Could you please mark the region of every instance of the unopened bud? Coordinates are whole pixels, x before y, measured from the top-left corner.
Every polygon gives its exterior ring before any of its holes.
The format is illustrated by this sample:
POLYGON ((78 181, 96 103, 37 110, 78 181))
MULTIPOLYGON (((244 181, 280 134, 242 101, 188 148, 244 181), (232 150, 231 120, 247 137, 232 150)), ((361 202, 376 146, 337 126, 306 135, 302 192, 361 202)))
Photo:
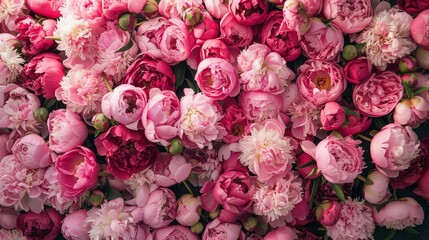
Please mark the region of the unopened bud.
POLYGON ((417 62, 416 58, 415 58, 411 56, 409 56, 402 58, 402 59, 399 63, 399 71, 402 73, 407 73, 415 71, 417 67, 417 62))
POLYGON ((215 211, 209 212, 209 215, 211 219, 213 219, 217 218, 220 214, 220 210, 218 207, 215 211))
POLYGON ((329 201, 327 200, 323 202, 316 208, 316 217, 319 222, 324 226, 331 226, 335 224, 338 221, 342 207, 342 206, 339 202, 335 201, 329 201))
POLYGON ((247 231, 252 232, 255 230, 258 225, 258 222, 256 218, 254 217, 250 217, 248 218, 247 218, 244 224, 244 227, 247 231))
POLYGON ((106 131, 110 126, 110 121, 103 113, 99 113, 95 115, 94 115, 92 119, 92 123, 94 128, 99 131, 102 132, 106 131))
POLYGON ((183 13, 183 19, 184 23, 188 26, 194 26, 201 22, 203 20, 203 16, 200 9, 197 7, 193 7, 186 9, 183 13))
POLYGON ((171 142, 171 144, 169 148, 169 153, 174 155, 181 154, 183 150, 183 144, 181 140, 179 139, 173 139, 171 142))
POLYGON ((158 2, 154 0, 148 0, 145 5, 143 9, 143 14, 146 18, 150 19, 156 17, 158 14, 158 8, 159 10, 158 2))
POLYGON ((191 226, 191 232, 198 235, 202 233, 204 229, 204 227, 202 223, 200 222, 196 223, 195 225, 191 226))
POLYGON ((358 52, 357 48, 353 45, 349 45, 351 44, 344 46, 342 53, 342 58, 348 61, 354 59, 358 56, 358 52))
POLYGON ((134 29, 134 28, 136 25, 136 20, 133 14, 129 13, 124 13, 119 17, 119 21, 118 22, 121 29, 126 31, 134 29))
POLYGON ((101 191, 97 190, 96 190, 92 192, 88 198, 88 202, 91 206, 96 207, 100 206, 103 202, 105 200, 105 196, 101 191))
POLYGON ((34 113, 35 120, 39 122, 46 122, 48 118, 49 113, 48 109, 47 109, 43 107, 36 109, 34 113))
POLYGON ((402 81, 406 83, 411 87, 414 87, 415 83, 416 85, 417 79, 417 75, 413 73, 406 73, 401 76, 402 81))

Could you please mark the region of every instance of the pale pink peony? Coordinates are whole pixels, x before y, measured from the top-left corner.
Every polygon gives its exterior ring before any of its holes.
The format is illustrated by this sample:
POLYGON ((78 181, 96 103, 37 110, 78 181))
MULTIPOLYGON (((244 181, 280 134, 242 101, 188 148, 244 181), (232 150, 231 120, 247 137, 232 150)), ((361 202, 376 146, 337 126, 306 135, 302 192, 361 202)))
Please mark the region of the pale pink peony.
POLYGON ((154 172, 154 179, 157 184, 163 187, 169 187, 175 184, 180 183, 186 180, 191 172, 192 166, 190 163, 187 163, 185 158, 181 155, 177 155, 161 154, 159 159, 155 162, 152 168, 154 172))
POLYGON ((201 205, 202 205, 200 197, 196 197, 191 194, 186 194, 184 195, 178 199, 177 204, 177 213, 176 220, 182 225, 187 226, 191 226, 195 224, 199 221, 202 209, 201 205))
POLYGON ((396 106, 393 115, 394 122, 403 125, 414 127, 418 127, 422 123, 426 121, 429 117, 429 104, 426 99, 420 96, 415 96, 410 99, 404 99, 399 102, 396 106))
POLYGON ((304 5, 300 1, 296 0, 288 0, 284 2, 283 9, 283 21, 280 27, 280 31, 294 31, 298 33, 299 38, 306 32, 307 32, 311 25, 310 17, 306 10, 304 5))
POLYGON ((389 191, 389 185, 390 179, 386 176, 378 171, 379 170, 375 170, 368 174, 367 179, 368 179, 373 182, 370 184, 365 183, 363 189, 363 195, 366 201, 373 204, 379 204, 383 203, 388 200, 391 196, 390 192, 389 191))
POLYGON ((356 33, 362 30, 371 22, 372 18, 372 11, 371 0, 328 0, 324 1, 323 10, 324 16, 328 19, 333 19, 332 21, 343 33, 348 34, 356 33))
POLYGON ((88 135, 88 130, 86 125, 81 119, 79 115, 73 112, 68 111, 64 109, 59 109, 51 112, 47 121, 49 133, 49 147, 53 150, 58 153, 63 153, 71 150, 79 145, 83 144, 86 139, 88 135))
POLYGON ((222 167, 221 160, 216 149, 185 149, 183 155, 192 166, 192 171, 190 176, 193 176, 193 178, 190 178, 190 182, 195 186, 203 186, 207 182, 212 183, 217 180, 222 171, 222 167))
POLYGON ((232 97, 237 96, 240 90, 240 86, 237 71, 235 67, 228 61, 224 59, 215 57, 216 58, 208 58, 201 61, 198 66, 197 72, 195 76, 195 80, 202 91, 205 95, 215 100, 223 100, 229 96, 232 97))
POLYGON ((17 78, 22 70, 23 69, 22 65, 25 61, 11 44, 8 44, 7 41, 0 40, 0 86, 5 85, 16 82, 17 78))
POLYGON ((332 226, 326 226, 328 236, 335 240, 367 240, 373 239, 373 235, 375 230, 375 226, 373 216, 373 208, 365 205, 364 202, 360 202, 355 200, 347 199, 345 202, 341 203, 343 205, 340 213, 340 217, 336 223, 332 226))
POLYGON ((87 217, 87 210, 83 209, 79 210, 66 215, 61 225, 61 232, 64 237, 69 240, 89 240, 88 232, 90 231, 90 225, 86 222, 85 221, 87 217))
POLYGON ((55 94, 56 98, 66 104, 68 109, 74 112, 81 113, 85 116, 89 116, 101 111, 101 104, 103 95, 107 93, 108 89, 103 81, 103 77, 95 71, 77 68, 72 68, 60 82, 61 87, 56 90, 55 94))
POLYGON ((321 19, 317 18, 313 18, 311 21, 311 26, 301 39, 300 44, 304 52, 309 58, 321 60, 332 61, 336 60, 339 52, 343 50, 344 42, 343 33, 335 25, 327 26, 323 23, 321 19))
POLYGON ((356 42, 361 44, 365 43, 363 50, 372 63, 380 70, 385 70, 388 64, 394 63, 396 60, 408 55, 415 50, 417 45, 414 43, 410 37, 410 28, 413 18, 408 13, 400 11, 394 7, 389 10, 381 11, 374 16, 371 22, 363 32, 357 37, 356 42))
POLYGON ((222 0, 203 0, 206 9, 210 14, 210 15, 214 17, 215 18, 220 19, 226 14, 229 12, 228 7, 228 2, 226 2, 222 0))
POLYGON ((365 82, 361 84, 355 86, 353 90, 353 101, 355 106, 359 110, 364 114, 371 117, 378 117, 385 116, 393 110, 397 104, 401 99, 403 95, 403 89, 402 82, 399 76, 394 73, 389 71, 385 71, 374 74, 365 82))
POLYGON ((429 23, 428 25, 429 19, 429 10, 426 10, 422 12, 411 22, 411 29, 410 27, 411 35, 412 39, 421 47, 427 50, 429 50, 429 23))
POLYGON ((158 142, 165 146, 169 145, 168 141, 172 139, 178 135, 178 128, 176 124, 180 117, 180 104, 179 100, 177 96, 173 91, 165 90, 161 91, 160 89, 156 88, 151 88, 149 94, 150 98, 145 107, 143 111, 141 119, 143 127, 145 130, 145 135, 148 140, 156 143, 158 142))
POLYGON ((92 25, 100 24, 99 25, 104 24, 106 20, 103 14, 103 10, 102 6, 103 4, 103 0, 65 0, 60 10, 62 13, 62 15, 72 15, 76 19, 81 19, 87 21, 92 25))
POLYGON ((0 204, 4 206, 14 206, 16 210, 32 211, 38 213, 42 211, 44 207, 44 204, 47 199, 48 192, 45 185, 45 169, 38 169, 32 170, 27 168, 17 159, 13 155, 9 155, 0 160, 0 192, 3 192, 0 196, 0 204))
POLYGON ((295 162, 294 148, 289 137, 284 137, 284 125, 276 120, 267 120, 259 124, 255 124, 251 126, 250 131, 251 134, 240 140, 239 147, 242 154, 240 157, 240 162, 244 165, 249 167, 249 171, 257 175, 259 181, 264 183, 271 182, 283 177, 285 173, 289 172, 293 168, 291 164, 295 162))
POLYGON ((147 203, 143 206, 141 220, 146 224, 153 228, 160 228, 168 226, 176 217, 177 212, 177 208, 176 199, 173 191, 167 188, 160 188, 150 193, 147 203))
POLYGON ((328 102, 320 112, 320 119, 322 126, 324 130, 335 130, 339 128, 346 120, 346 114, 344 110, 341 105, 336 102, 328 102))
POLYGON ((210 222, 207 224, 202 236, 202 239, 211 239, 240 240, 244 240, 244 234, 241 230, 241 225, 237 224, 222 222, 218 219, 214 219, 214 220, 210 222))
MULTIPOLYGON (((18 215, 19 217, 19 212, 16 210, 10 207, 8 207, 0 206, 0 227, 3 228, 8 229, 12 229, 16 228, 16 222, 18 215)), ((1 236, 0 238, 1 240, 1 236)))
POLYGON ((124 205, 124 200, 121 198, 117 198, 101 205, 101 208, 94 208, 88 211, 88 217, 84 223, 90 225, 89 235, 90 239, 135 239, 137 232, 137 224, 132 217, 131 212, 136 207, 128 207, 124 205))
MULTIPOLYGON (((0 25, 5 25, 8 30, 13 32, 16 28, 15 20, 21 15, 23 14, 23 10, 25 7, 24 5, 26 1, 24 0, 3 0, 0 4, 0 25)), ((2 52, 1 49, 0 52, 2 52)))
POLYGON ((143 8, 147 1, 145 0, 136 1, 132 0, 102 0, 103 13, 105 17, 111 20, 115 20, 118 19, 121 14, 127 12, 138 14, 143 10, 143 8))
POLYGON ((225 14, 220 22, 220 31, 221 35, 227 44, 231 46, 235 46, 240 48, 248 46, 252 42, 253 38, 253 29, 249 26, 243 25, 237 22, 231 13, 225 14))
POLYGON ((199 237, 191 232, 189 228, 179 225, 174 225, 168 227, 156 229, 153 232, 153 240, 177 239, 196 240, 200 239, 199 238, 199 237))
POLYGON ((290 227, 280 227, 276 229, 269 232, 263 239, 264 240, 280 240, 278 239, 287 240, 297 240, 298 238, 298 236, 296 230, 290 227))
POLYGON ((397 124, 388 124, 381 129, 372 139, 370 148, 372 161, 376 164, 377 169, 382 173, 389 177, 396 177, 399 175, 399 171, 408 169, 412 160, 418 156, 420 142, 415 132, 409 126, 403 127, 397 124))
POLYGON ((271 93, 276 95, 282 93, 294 78, 295 74, 286 66, 286 62, 277 52, 271 52, 271 49, 265 45, 256 43, 241 51, 240 55, 237 57, 238 67, 240 71, 240 82, 244 91, 261 91, 271 93))
POLYGON ((318 106, 322 105, 328 102, 335 101, 343 92, 346 88, 347 82, 343 76, 343 72, 339 65, 331 62, 309 59, 302 65, 298 69, 297 87, 304 98, 318 106))
POLYGON ((423 223, 424 217, 424 211, 421 205, 417 201, 409 197, 405 197, 398 200, 390 202, 378 211, 374 212, 374 220, 377 225, 391 229, 401 230, 408 227, 414 227, 423 223))
POLYGON ((27 240, 29 239, 25 236, 23 234, 21 230, 14 228, 16 229, 8 230, 4 229, 0 229, 0 239, 5 239, 22 240, 27 240))
POLYGON ((301 146, 305 152, 313 157, 316 161, 318 168, 327 181, 338 184, 348 183, 352 183, 357 176, 361 173, 365 164, 363 160, 363 149, 359 145, 362 141, 356 140, 350 137, 340 138, 334 134, 332 134, 318 143, 317 148, 314 143, 307 140, 302 142, 301 146))
POLYGON ((213 100, 201 93, 194 94, 193 89, 184 89, 185 94, 180 101, 181 116, 179 124, 179 137, 190 145, 195 145, 201 149, 205 146, 212 147, 211 141, 220 140, 226 133, 225 129, 220 124, 221 115, 221 110, 219 106, 215 104, 213 100))
POLYGON ((279 179, 275 184, 271 186, 265 185, 261 187, 257 190, 253 196, 254 205, 253 206, 253 212, 258 215, 262 215, 268 222, 272 222, 277 220, 281 218, 291 221, 292 217, 291 213, 295 206, 302 201, 302 184, 300 179, 291 173, 286 173, 284 178, 279 179))
POLYGON ((283 104, 282 95, 275 95, 268 93, 259 91, 257 92, 248 92, 244 91, 240 93, 238 102, 240 107, 244 110, 246 118, 251 121, 261 122, 266 119, 279 118, 279 114, 283 104))
POLYGON ((202 8, 202 4, 201 6, 202 1, 200 0, 192 0, 188 1, 182 0, 160 0, 159 3, 159 14, 168 19, 173 18, 181 18, 185 10, 194 7, 198 8, 202 8))
POLYGON ((323 3, 325 1, 321 0, 299 0, 305 7, 305 9, 310 16, 315 16, 317 15, 321 12, 323 3))
POLYGON ((24 166, 29 169, 35 169, 48 167, 52 162, 55 157, 54 155, 43 138, 39 135, 30 133, 17 140, 12 147, 12 152, 15 157, 20 161, 21 161, 24 166))

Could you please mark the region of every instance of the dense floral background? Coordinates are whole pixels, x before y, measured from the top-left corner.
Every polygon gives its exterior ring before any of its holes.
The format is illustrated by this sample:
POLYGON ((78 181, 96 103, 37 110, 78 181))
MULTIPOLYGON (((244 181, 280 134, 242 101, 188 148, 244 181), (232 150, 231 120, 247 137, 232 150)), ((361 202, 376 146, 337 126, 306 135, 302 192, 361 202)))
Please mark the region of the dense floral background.
POLYGON ((0 0, 0 239, 125 239, 199 239, 282 240, 429 239, 429 74, 429 2, 421 0, 228 0, 0 0))

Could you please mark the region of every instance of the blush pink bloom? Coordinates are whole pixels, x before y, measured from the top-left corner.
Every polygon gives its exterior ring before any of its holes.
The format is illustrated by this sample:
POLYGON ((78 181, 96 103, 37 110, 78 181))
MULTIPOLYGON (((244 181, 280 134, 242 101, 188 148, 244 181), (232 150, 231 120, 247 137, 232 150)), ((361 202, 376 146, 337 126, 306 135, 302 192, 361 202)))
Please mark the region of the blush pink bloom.
POLYGON ((318 106, 330 102, 335 101, 343 92, 346 88, 347 82, 343 76, 343 72, 339 65, 331 62, 309 59, 302 65, 298 69, 297 88, 304 98, 318 106))
POLYGON ((80 146, 58 157, 55 163, 56 170, 58 171, 58 179, 61 185, 61 192, 64 197, 68 198, 72 198, 77 197, 86 191, 92 188, 97 184, 99 168, 95 155, 90 149, 80 146))
POLYGON ((372 63, 365 57, 361 57, 347 62, 343 69, 344 71, 344 75, 348 82, 354 84, 359 84, 363 83, 369 79, 371 75, 372 71, 372 63))
POLYGON ((225 129, 220 124, 221 115, 222 115, 220 107, 213 102, 215 101, 201 93, 195 94, 192 89, 184 89, 185 96, 180 99, 180 105, 181 115, 179 125, 179 137, 183 140, 191 145, 195 145, 199 148, 203 148, 205 146, 212 147, 211 141, 220 140, 226 133, 225 129))
POLYGON ((388 200, 391 196, 390 192, 389 191, 389 178, 377 170, 372 171, 369 175, 368 173, 367 179, 371 180, 373 184, 369 184, 365 183, 363 189, 363 194, 366 201, 373 204, 379 204, 383 203, 388 200))
POLYGON ((410 31, 412 39, 421 47, 427 50, 429 50, 429 26, 428 21, 429 23, 429 10, 426 10, 422 12, 411 22, 411 26, 410 31))
POLYGON ((377 68, 382 71, 386 69, 388 64, 394 63, 396 60, 408 55, 415 50, 417 45, 414 43, 410 37, 410 28, 413 18, 405 12, 400 11, 396 8, 391 8, 391 9, 378 12, 373 18, 371 22, 361 34, 356 38, 356 42, 361 44, 366 43, 362 50, 373 64, 377 68))
POLYGON ((56 21, 51 19, 46 19, 40 23, 36 23, 34 19, 29 16, 21 17, 16 20, 17 26, 16 30, 18 33, 17 38, 25 43, 22 52, 27 55, 31 55, 31 56, 39 54, 39 53, 50 49, 54 45, 55 41, 45 38, 48 37, 53 36, 53 33, 56 27, 56 21))
POLYGON ((130 33, 127 32, 121 29, 117 29, 113 23, 109 23, 106 30, 102 33, 100 35, 97 42, 98 46, 98 51, 95 64, 92 67, 93 70, 104 73, 107 76, 112 78, 116 83, 125 76, 128 66, 133 62, 136 57, 138 53, 138 47, 132 39, 130 33), (117 52, 119 49, 128 44, 131 40, 133 46, 125 51, 117 52))
POLYGON ((74 112, 80 113, 84 116, 89 116, 101 111, 101 103, 103 95, 109 92, 103 80, 102 76, 94 71, 80 68, 72 68, 60 82, 61 87, 56 90, 55 93, 56 98, 66 104, 68 109, 74 112))
POLYGON ((295 0, 288 0, 284 2, 283 9, 283 21, 280 27, 280 31, 294 31, 298 33, 299 38, 307 32, 311 25, 310 17, 301 1, 295 0))
POLYGON ((180 117, 180 103, 178 98, 176 94, 172 91, 166 90, 162 91, 157 88, 152 88, 149 94, 150 98, 145 107, 143 111, 141 119, 143 127, 145 131, 145 135, 148 140, 152 142, 158 143, 158 142, 165 146, 169 145, 168 141, 172 139, 178 135, 178 129, 176 124, 180 117))
POLYGON ((240 240, 244 240, 244 234, 241 230, 241 225, 237 224, 228 223, 222 222, 218 219, 214 219, 214 220, 210 222, 207 224, 202 236, 202 239, 213 239, 240 240))
POLYGON ((291 131, 293 136, 299 139, 304 140, 308 135, 315 136, 320 126, 319 114, 321 107, 317 106, 311 102, 304 99, 301 95, 297 90, 296 84, 290 86, 289 91, 291 93, 296 92, 297 96, 293 100, 293 101, 285 110, 287 114, 291 117, 292 127, 291 131))
POLYGON ((112 20, 116 20, 122 13, 129 12, 136 14, 139 14, 143 9, 143 8, 147 1, 145 0, 140 1, 126 0, 103 0, 102 2, 103 12, 104 16, 108 19, 112 20))
POLYGON ((189 228, 179 225, 173 225, 175 226, 171 226, 163 228, 155 229, 153 232, 153 240, 159 240, 170 239, 175 239, 198 240, 199 238, 197 235, 193 234, 189 228))
POLYGON ((198 7, 202 7, 201 2, 201 0, 193 0, 189 1, 181 0, 160 0, 159 3, 159 14, 168 19, 173 18, 181 18, 185 10, 189 8, 195 7, 200 8, 198 7))
POLYGON ((268 4, 266 1, 258 0, 231 0, 228 4, 229 11, 240 24, 247 25, 251 26, 259 24, 264 22, 267 16, 268 8, 268 4))
POLYGON ((31 211, 20 215, 17 220, 17 228, 21 230, 25 236, 31 239, 41 238, 45 240, 54 240, 59 235, 61 226, 62 216, 58 212, 53 209, 47 209, 40 213, 35 213, 31 211))
POLYGON ((201 61, 198 66, 197 72, 195 76, 195 80, 202 91, 205 95, 215 100, 224 100, 227 96, 233 97, 239 94, 240 88, 237 71, 235 67, 228 61, 224 59, 220 58, 208 58, 201 61))
POLYGON ((401 230, 408 227, 414 227, 423 223, 424 217, 424 212, 422 207, 417 201, 409 197, 405 197, 398 200, 390 202, 386 205, 380 210, 374 213, 374 220, 377 225, 391 229, 401 230))
POLYGON ((418 127, 422 123, 426 121, 429 117, 429 104, 426 99, 425 99, 420 96, 414 96, 414 98, 401 100, 396 106, 393 115, 394 122, 398 124, 405 125, 413 127, 418 127))
POLYGON ((52 111, 49 115, 48 121, 47 121, 49 133, 49 148, 58 153, 63 153, 69 151, 78 146, 83 144, 86 139, 88 135, 88 130, 86 124, 82 120, 78 114, 68 111, 64 109, 57 109, 59 110, 52 111))
POLYGON ((175 18, 168 20, 162 17, 157 17, 144 22, 138 29, 136 36, 136 41, 142 53, 150 55, 157 59, 163 60, 169 64, 174 65, 188 58, 190 53, 191 48, 188 37, 188 30, 183 21, 175 18))
POLYGON ((263 239, 264 240, 276 240, 280 239, 285 240, 295 240, 299 239, 297 234, 296 230, 290 227, 280 227, 276 229, 269 232, 263 239))
POLYGON ((410 167, 410 162, 418 156, 420 142, 416 134, 409 126, 403 127, 397 124, 388 124, 381 129, 372 139, 370 148, 371 152, 371 157, 376 166, 379 171, 389 177, 396 177, 399 175, 399 171, 404 170, 410 167))
POLYGON ((35 169, 48 167, 53 161, 54 155, 43 138, 39 135, 30 133, 19 139, 15 141, 14 145, 12 147, 12 154, 20 161, 21 161, 24 166, 29 169, 35 169))
POLYGON ((253 38, 253 31, 251 27, 238 23, 237 21, 231 13, 227 13, 229 14, 224 15, 220 23, 220 29, 221 37, 223 37, 227 44, 231 46, 235 46, 241 48, 248 46, 252 42, 253 38))
POLYGON ((58 18, 61 16, 59 9, 62 5, 64 1, 65 0, 53 0, 55 1, 49 0, 26 0, 25 2, 27 7, 33 12, 39 15, 53 19, 58 18))
POLYGON ((191 163, 187 163, 185 158, 181 155, 177 155, 161 154, 159 159, 155 162, 152 168, 154 173, 155 181, 157 184, 163 187, 169 187, 175 184, 180 183, 187 179, 191 171, 192 166, 191 163))
POLYGON ((202 204, 200 198, 201 197, 196 197, 190 194, 186 194, 184 195, 178 199, 177 204, 177 213, 176 220, 182 225, 187 226, 191 226, 199 222, 202 208, 202 204))
POLYGON ((103 14, 103 0, 64 0, 64 4, 62 6, 60 10, 62 11, 64 15, 73 15, 77 19, 82 19, 88 21, 92 24, 100 24, 100 25, 104 24, 106 20, 103 14))
POLYGON ((301 39, 300 44, 304 52, 309 58, 321 60, 332 61, 336 60, 339 52, 343 49, 344 42, 343 33, 335 25, 327 26, 321 20, 317 18, 313 18, 311 21, 311 26, 301 39))
POLYGON ((23 69, 22 65, 25 61, 14 47, 12 42, 17 41, 16 37, 12 35, 7 34, 2 36, 7 39, 0 39, 0 85, 5 85, 16 82, 17 78, 22 70, 23 69))
POLYGON ((25 9, 25 2, 29 2, 28 1, 22 0, 6 0, 1 2, 0 9, 0 28, 2 24, 4 29, 5 28, 10 31, 15 31, 16 27, 16 26, 15 22, 18 17, 23 14, 23 9, 25 9))
POLYGON ((286 66, 286 62, 277 52, 272 52, 268 46, 256 43, 241 51, 240 55, 237 57, 238 67, 240 71, 240 82, 244 91, 261 91, 271 93, 276 95, 282 93, 294 78, 295 74, 286 66))
POLYGON ((296 32, 292 30, 288 31, 280 31, 280 27, 283 20, 283 16, 282 12, 278 11, 271 11, 268 15, 266 20, 261 29, 259 33, 260 35, 261 43, 265 44, 270 47, 272 51, 278 53, 288 62, 296 60, 301 54, 302 50, 299 44, 298 37, 296 32))
POLYGON ((240 157, 240 162, 244 165, 249 167, 250 172, 256 174, 259 181, 265 183, 270 182, 274 182, 278 179, 282 178, 284 174, 290 171, 295 160, 294 148, 289 137, 284 137, 284 125, 276 120, 267 120, 259 124, 255 124, 250 127, 250 135, 242 137, 244 138, 239 141, 239 148, 242 153, 240 157))
POLYGON ((320 112, 320 120, 322 124, 323 129, 329 131, 338 129, 346 120, 346 115, 344 110, 341 105, 340 105, 336 102, 328 102, 320 112))
POLYGON ((329 182, 339 184, 348 183, 352 183, 357 176, 361 173, 365 164, 363 160, 363 149, 359 145, 361 142, 350 137, 340 138, 332 134, 331 135, 322 140, 317 146, 313 143, 309 141, 304 141, 300 144, 304 151, 315 159, 318 167, 322 174, 329 182))
POLYGON ((215 18, 220 19, 226 14, 229 12, 228 7, 228 3, 223 1, 224 0, 203 0, 206 9, 210 14, 210 15, 214 17, 215 18))
POLYGON ((359 202, 355 200, 349 199, 342 203, 341 202, 342 208, 340 212, 340 217, 336 223, 332 226, 326 226, 328 236, 335 240, 354 240, 358 239, 363 240, 368 240, 373 239, 373 235, 375 230, 375 226, 373 216, 372 216, 374 211, 373 208, 365 205, 364 202, 359 202))
POLYGON ((283 101, 281 95, 275 95, 268 93, 259 91, 257 92, 249 92, 243 91, 239 96, 238 102, 240 107, 244 110, 246 118, 251 121, 261 121, 272 118, 277 118, 282 107, 283 101))
POLYGON ((90 225, 86 222, 85 221, 87 217, 87 210, 83 209, 78 210, 78 211, 67 214, 64 219, 61 225, 61 232, 63 236, 67 239, 72 240, 89 240, 88 232, 90 231, 90 225))
POLYGON ((365 28, 372 20, 372 11, 371 0, 359 0, 355 1, 351 0, 330 0, 324 1, 323 10, 324 16, 328 19, 333 19, 332 23, 334 23, 343 33, 347 34, 351 34, 359 32, 365 28))
POLYGON ((147 97, 145 92, 140 88, 127 84, 121 84, 112 91, 108 93, 103 96, 101 106, 103 113, 107 118, 112 118, 116 121, 124 125, 129 129, 136 130, 141 128, 141 119, 143 111, 147 102, 147 97))
POLYGON ((177 208, 176 199, 174 193, 170 189, 164 188, 160 188, 150 193, 149 197, 146 204, 143 207, 142 212, 143 210, 142 220, 143 222, 153 228, 160 228, 168 226, 176 217, 177 212, 177 208))
POLYGON ((19 212, 12 208, 8 207, 0 206, 0 227, 6 229, 12 229, 16 228, 16 223, 18 215, 19 217, 19 212))
POLYGON ((385 71, 374 74, 365 82, 361 84, 355 86, 353 90, 353 101, 355 106, 359 110, 364 114, 371 117, 378 117, 385 116, 393 110, 397 104, 401 99, 403 95, 403 89, 402 82, 399 76, 394 73, 389 71, 385 71))

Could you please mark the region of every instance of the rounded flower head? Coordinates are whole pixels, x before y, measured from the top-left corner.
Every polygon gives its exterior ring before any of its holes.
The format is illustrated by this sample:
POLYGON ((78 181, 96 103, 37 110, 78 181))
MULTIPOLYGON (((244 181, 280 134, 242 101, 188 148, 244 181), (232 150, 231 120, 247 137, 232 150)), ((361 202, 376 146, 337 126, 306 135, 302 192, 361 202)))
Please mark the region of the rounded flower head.
POLYGON ((338 220, 334 225, 330 226, 326 226, 328 236, 335 240, 367 240, 373 239, 373 234, 375 230, 375 226, 373 216, 373 208, 365 205, 364 202, 359 202, 355 200, 349 199, 342 203, 342 208, 340 212, 340 216, 338 220))
POLYGON ((268 233, 264 238, 264 240, 276 240, 280 239, 285 240, 295 240, 299 239, 297 234, 296 230, 290 227, 286 226, 287 227, 280 227, 268 233))
POLYGON ((242 231, 241 230, 241 225, 224 222, 222 222, 218 219, 214 219, 214 220, 208 223, 203 233, 202 239, 223 239, 230 240, 234 239, 240 240, 244 240, 244 235, 242 231))
POLYGON ((66 239, 75 240, 89 240, 88 232, 90 231, 90 225, 86 222, 85 221, 87 217, 87 210, 83 209, 71 213, 67 215, 66 216, 63 221, 61 227, 61 232, 66 239))
POLYGON ((404 99, 399 102, 396 106, 393 114, 394 122, 399 124, 406 125, 414 127, 418 127, 422 123, 428 119, 429 115, 429 104, 426 99, 420 96, 415 96, 410 99, 404 99))
POLYGON ((275 120, 266 120, 265 122, 251 126, 250 135, 244 137, 239 143, 239 147, 242 153, 240 157, 240 161, 243 165, 248 166, 251 172, 257 175, 259 181, 266 183, 267 182, 272 182, 283 177, 285 173, 289 172, 293 168, 291 164, 295 162, 294 148, 291 144, 290 138, 284 136, 284 126, 279 122, 275 120))
POLYGON ((367 177, 367 179, 371 180, 373 184, 369 184, 365 183, 363 189, 363 194, 366 201, 373 204, 379 204, 383 203, 389 199, 391 195, 389 191, 389 178, 383 174, 376 170, 372 171, 367 177))
POLYGON ((323 12, 326 19, 333 19, 333 23, 340 28, 343 33, 348 34, 356 33, 362 30, 370 23, 372 19, 372 15, 371 0, 328 0, 324 1, 323 12))
POLYGON ((399 171, 408 169, 412 160, 418 156, 420 143, 416 134, 409 126, 404 127, 396 124, 388 124, 381 129, 372 139, 370 148, 371 152, 371 157, 378 170, 389 177, 396 177, 399 175, 399 171))
POLYGON ((241 109, 243 109, 247 119, 253 121, 260 122, 264 120, 278 117, 283 104, 283 100, 281 95, 273 95, 273 94, 260 91, 254 92, 250 92, 244 91, 240 93, 238 102, 241 109))
POLYGON ((14 145, 12 147, 12 152, 17 159, 20 160, 25 167, 31 169, 35 169, 48 167, 52 162, 53 155, 47 144, 43 138, 39 135, 30 133, 19 139, 15 141, 14 145))
POLYGON ((149 197, 146 204, 142 208, 143 213, 142 220, 143 222, 153 228, 159 228, 168 226, 176 218, 177 212, 177 208, 176 199, 173 191, 167 188, 160 188, 150 193, 149 197))
POLYGON ((230 0, 228 6, 230 11, 234 17, 240 24, 253 26, 264 22, 267 15, 268 9, 268 5, 266 1, 256 0, 230 0))
POLYGON ((0 85, 5 85, 9 83, 14 83, 19 75, 23 68, 22 65, 25 61, 15 49, 11 44, 8 44, 4 41, 0 40, 0 85))
POLYGON ((30 239, 35 239, 54 240, 59 235, 61 226, 62 216, 58 212, 50 208, 40 213, 35 213, 31 211, 20 215, 17 220, 17 228, 21 230, 25 236, 26 236, 30 239))
POLYGON ((394 8, 389 10, 381 11, 373 17, 372 21, 363 32, 356 40, 357 43, 365 43, 363 50, 372 63, 380 70, 385 70, 388 64, 394 63, 396 60, 408 55, 415 50, 417 45, 414 43, 410 37, 410 28, 413 18, 407 13, 394 8))
POLYGON ((189 228, 179 225, 175 225, 167 227, 156 229, 153 232, 153 239, 155 240, 176 239, 197 240, 199 239, 199 237, 192 233, 189 228))
POLYGON ((246 47, 252 42, 253 38, 253 29, 249 26, 243 25, 237 22, 237 21, 231 13, 227 13, 222 19, 220 23, 220 29, 221 35, 225 40, 227 44, 231 46, 242 47, 246 47))
POLYGON ((353 101, 356 108, 366 115, 372 117, 378 117, 385 116, 393 110, 397 104, 401 99, 403 95, 403 89, 402 82, 399 76, 394 73, 389 71, 385 71, 374 74, 365 82, 361 84, 355 86, 353 90, 353 101))
POLYGON ((423 223, 424 217, 424 212, 422 206, 416 201, 412 198, 407 197, 394 201, 390 202, 386 205, 380 210, 374 213, 374 219, 377 225, 385 227, 391 229, 401 230, 408 227, 414 227, 423 223))

